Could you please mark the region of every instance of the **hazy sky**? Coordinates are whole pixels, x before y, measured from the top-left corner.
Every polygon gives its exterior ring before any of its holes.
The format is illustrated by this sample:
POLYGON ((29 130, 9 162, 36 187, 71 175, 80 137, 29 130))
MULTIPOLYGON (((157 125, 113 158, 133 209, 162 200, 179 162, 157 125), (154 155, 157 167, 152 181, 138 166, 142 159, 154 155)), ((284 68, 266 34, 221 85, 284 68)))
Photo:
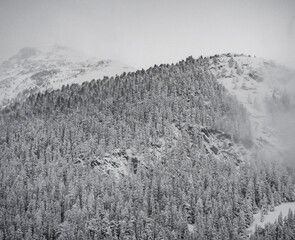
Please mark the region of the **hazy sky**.
POLYGON ((295 68, 295 0, 198 0, 74 0, 0 0, 0 62, 15 54, 21 48, 27 46, 35 47, 58 44, 67 46, 102 59, 107 58, 119 60, 137 68, 146 68, 154 64, 176 62, 190 55, 197 57, 229 52, 244 53, 264 57, 295 68))

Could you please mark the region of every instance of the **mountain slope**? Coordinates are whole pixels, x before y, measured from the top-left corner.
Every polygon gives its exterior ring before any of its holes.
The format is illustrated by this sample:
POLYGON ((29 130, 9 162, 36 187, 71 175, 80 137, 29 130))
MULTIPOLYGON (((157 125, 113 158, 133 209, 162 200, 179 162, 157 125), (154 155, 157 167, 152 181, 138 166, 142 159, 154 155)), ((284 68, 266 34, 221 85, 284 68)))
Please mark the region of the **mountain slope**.
POLYGON ((253 220, 253 214, 260 208, 267 213, 269 207, 285 201, 295 201, 295 173, 277 161, 265 161, 255 154, 257 141, 250 132, 251 122, 245 107, 220 84, 212 72, 212 58, 194 59, 190 57, 175 64, 164 64, 143 70, 66 86, 60 89, 31 95, 24 101, 9 105, 0 112, 0 205, 2 213, 0 217, 0 237, 6 239, 43 239, 189 239, 245 239, 247 228, 253 220))
POLYGON ((285 132, 290 130, 290 123, 286 123, 293 118, 291 116, 295 117, 294 113, 295 97, 295 72, 287 69, 272 62, 263 59, 244 55, 230 54, 224 54, 216 56, 210 58, 210 70, 221 84, 244 105, 248 112, 251 120, 252 131, 257 148, 266 148, 273 153, 275 151, 286 151, 287 145, 285 132), (289 129, 283 127, 287 124, 289 129))
POLYGON ((23 99, 30 94, 47 90, 58 89, 65 85, 75 83, 80 83, 94 79, 102 78, 105 76, 111 76, 125 72, 133 71, 133 68, 117 61, 109 60, 100 60, 83 56, 76 52, 68 48, 59 46, 55 46, 47 49, 40 50, 33 48, 24 48, 20 50, 18 54, 12 57, 0 65, 0 105, 6 105, 12 100, 19 99, 23 99))

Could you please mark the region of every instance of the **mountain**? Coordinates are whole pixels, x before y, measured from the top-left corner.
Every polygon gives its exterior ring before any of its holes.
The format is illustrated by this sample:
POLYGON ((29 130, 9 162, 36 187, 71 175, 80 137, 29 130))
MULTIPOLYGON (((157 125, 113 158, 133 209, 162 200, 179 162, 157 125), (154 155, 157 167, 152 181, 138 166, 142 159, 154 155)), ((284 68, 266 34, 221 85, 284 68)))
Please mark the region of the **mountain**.
POLYGON ((65 85, 75 83, 81 84, 82 82, 114 75, 135 70, 129 66, 113 60, 100 60, 96 58, 90 58, 82 55, 68 48, 57 45, 49 48, 45 48, 41 50, 33 48, 23 48, 16 55, 5 61, 0 66, 0 105, 7 105, 10 101, 23 99, 31 94, 48 90, 58 89, 65 85))
POLYGON ((261 154, 262 150, 269 151, 280 138, 268 129, 280 130, 274 124, 277 116, 292 116, 293 104, 290 88, 275 90, 283 79, 275 78, 272 72, 290 72, 276 65, 270 66, 263 60, 241 55, 229 54, 195 59, 191 57, 174 64, 163 64, 142 70, 64 86, 58 89, 30 95, 23 101, 10 104, 0 111, 0 205, 2 213, 0 217, 0 238, 7 239, 186 239, 245 239, 247 229, 253 221, 253 215, 261 209, 262 216, 284 202, 295 201, 295 170, 269 154, 261 154))
POLYGON ((260 58, 252 57, 248 55, 238 54, 222 54, 210 58, 209 65, 209 69, 216 78, 218 82, 224 86, 230 94, 234 95, 243 105, 248 111, 251 123, 251 129, 256 147, 260 149, 267 149, 272 154, 285 151, 290 149, 289 143, 291 135, 293 134, 291 121, 295 118, 294 110, 295 102, 295 72, 291 70, 267 60, 260 58), (287 132, 290 137, 286 136, 287 132))

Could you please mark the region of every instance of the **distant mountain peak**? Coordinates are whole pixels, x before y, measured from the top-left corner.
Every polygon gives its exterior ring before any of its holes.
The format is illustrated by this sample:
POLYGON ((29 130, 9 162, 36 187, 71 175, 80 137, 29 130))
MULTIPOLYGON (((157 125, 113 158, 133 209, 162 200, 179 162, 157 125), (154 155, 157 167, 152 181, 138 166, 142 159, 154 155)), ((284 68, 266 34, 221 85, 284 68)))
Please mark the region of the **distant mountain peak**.
POLYGON ((20 49, 18 53, 2 63, 0 66, 0 107, 8 105, 11 101, 23 99, 31 94, 48 90, 61 88, 64 85, 75 83, 81 84, 80 83, 94 79, 100 79, 106 76, 112 76, 135 70, 131 67, 118 61, 100 59, 93 57, 87 57, 74 50, 64 46, 58 45, 40 48, 27 47, 20 49))
POLYGON ((37 55, 38 53, 40 51, 35 48, 30 47, 26 47, 21 49, 20 50, 16 56, 21 59, 24 59, 37 55))

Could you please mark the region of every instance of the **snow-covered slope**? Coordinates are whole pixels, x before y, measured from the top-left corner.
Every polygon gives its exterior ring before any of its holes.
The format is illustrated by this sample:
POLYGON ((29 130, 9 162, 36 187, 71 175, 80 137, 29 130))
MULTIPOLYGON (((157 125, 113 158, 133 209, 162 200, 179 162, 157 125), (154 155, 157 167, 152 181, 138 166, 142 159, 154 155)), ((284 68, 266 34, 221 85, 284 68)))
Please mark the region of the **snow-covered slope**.
POLYGON ((99 79, 105 76, 111 76, 135 70, 129 66, 113 60, 98 60, 100 59, 86 57, 68 48, 60 46, 55 46, 50 48, 40 50, 33 48, 24 48, 19 51, 18 54, 3 62, 0 66, 0 107, 7 105, 12 99, 21 99, 29 95, 29 94, 41 91, 60 88, 63 85, 74 83, 80 83, 94 79, 99 79))
POLYGON ((255 232, 256 225, 260 227, 264 228, 267 223, 273 223, 278 220, 279 215, 282 213, 282 218, 286 217, 288 214, 290 208, 293 212, 295 209, 295 202, 285 202, 287 203, 283 203, 280 205, 275 207, 275 211, 273 212, 268 212, 268 214, 264 216, 264 220, 265 221, 261 222, 261 211, 260 211, 256 214, 253 215, 254 220, 252 224, 248 227, 247 231, 249 235, 255 232))
MULTIPOLYGON (((243 55, 231 54, 215 55, 209 58, 209 69, 219 82, 245 106, 250 115, 251 123, 255 146, 260 149, 264 149, 274 157, 274 153, 280 154, 288 144, 282 143, 284 126, 286 122, 279 119, 283 113, 274 109, 274 105, 288 105, 292 107, 295 101, 295 73, 272 62, 259 58, 243 55)), ((118 74, 125 72, 133 71, 134 69, 117 61, 107 60, 99 60, 95 58, 86 57, 68 48, 59 46, 55 46, 50 48, 41 50, 33 48, 25 48, 20 50, 18 54, 12 57, 0 65, 0 107, 6 105, 15 99, 19 100, 33 93, 48 90, 61 88, 63 85, 88 81, 118 74)), ((292 115, 288 124, 292 127, 292 119, 292 115)))
POLYGON ((284 124, 286 119, 280 119, 280 114, 285 115, 288 106, 292 111, 292 104, 294 107, 295 85, 295 73, 283 67, 279 66, 274 63, 263 59, 244 55, 230 54, 224 54, 210 58, 210 70, 220 83, 244 105, 250 114, 252 129, 252 133, 254 137, 255 146, 261 149, 263 148, 284 150, 285 145, 281 141, 280 135, 283 134, 279 125, 284 124))

